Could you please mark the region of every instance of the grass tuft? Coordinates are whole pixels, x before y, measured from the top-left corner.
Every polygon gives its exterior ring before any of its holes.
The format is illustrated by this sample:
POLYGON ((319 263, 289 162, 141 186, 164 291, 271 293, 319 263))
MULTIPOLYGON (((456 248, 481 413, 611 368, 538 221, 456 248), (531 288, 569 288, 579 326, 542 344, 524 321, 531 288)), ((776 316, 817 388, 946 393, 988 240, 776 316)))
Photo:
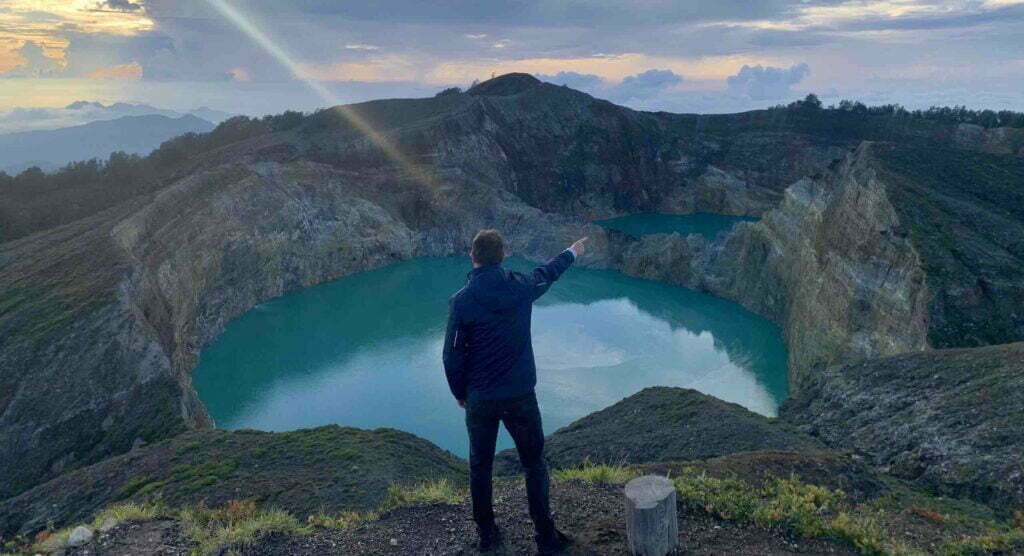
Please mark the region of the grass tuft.
POLYGON ((160 503, 147 503, 125 502, 109 507, 98 514, 93 521, 93 528, 98 528, 110 518, 117 522, 137 522, 153 520, 159 517, 170 516, 171 514, 170 510, 160 503))
POLYGON ((464 492, 455 486, 446 477, 436 481, 422 483, 409 487, 394 483, 390 485, 386 498, 379 511, 384 512, 400 507, 428 504, 443 504, 456 505, 462 502, 465 496, 464 492))
POLYGON ((180 516, 185 526, 186 533, 198 544, 193 553, 203 555, 220 553, 231 547, 252 545, 266 536, 274 533, 294 535, 308 533, 308 528, 303 526, 289 513, 278 509, 258 510, 254 502, 235 500, 218 509, 207 508, 202 504, 181 511, 180 516))
POLYGON ((581 467, 555 470, 552 474, 553 478, 560 481, 577 480, 588 483, 615 484, 623 484, 639 476, 638 472, 623 465, 595 464, 586 460, 581 467))
POLYGON ((945 543, 941 549, 941 554, 948 556, 978 556, 994 554, 1017 553, 1024 550, 1024 530, 1017 528, 971 537, 966 537, 945 543))
POLYGON ((376 512, 359 512, 351 511, 345 512, 335 515, 330 515, 322 511, 307 517, 308 525, 334 529, 348 529, 353 528, 363 523, 377 520, 380 515, 376 512))

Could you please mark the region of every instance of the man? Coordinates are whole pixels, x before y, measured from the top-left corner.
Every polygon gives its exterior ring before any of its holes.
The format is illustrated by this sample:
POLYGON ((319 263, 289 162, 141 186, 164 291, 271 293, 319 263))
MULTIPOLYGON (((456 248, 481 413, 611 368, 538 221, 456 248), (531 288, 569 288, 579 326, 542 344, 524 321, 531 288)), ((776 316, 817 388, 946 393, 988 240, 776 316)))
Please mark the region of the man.
POLYGON ((473 516, 479 530, 481 551, 488 551, 500 544, 500 532, 495 523, 492 502, 492 468, 499 422, 503 422, 514 441, 525 476, 530 514, 535 526, 538 551, 542 554, 554 554, 564 549, 570 541, 554 526, 549 507, 549 475, 543 456, 544 437, 535 392, 536 372, 530 332, 532 305, 584 252, 584 237, 556 257, 528 274, 505 270, 501 265, 504 257, 503 239, 497 230, 482 230, 474 237, 470 254, 473 266, 466 285, 452 297, 443 355, 447 379, 458 404, 466 409, 466 422, 470 440, 470 476, 473 516))

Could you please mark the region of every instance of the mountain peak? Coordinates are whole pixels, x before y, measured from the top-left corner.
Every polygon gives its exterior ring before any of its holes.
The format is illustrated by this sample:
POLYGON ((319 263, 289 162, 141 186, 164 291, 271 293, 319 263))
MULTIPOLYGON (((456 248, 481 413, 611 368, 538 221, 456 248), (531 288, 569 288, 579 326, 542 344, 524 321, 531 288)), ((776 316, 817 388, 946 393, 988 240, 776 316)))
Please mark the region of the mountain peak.
POLYGON ((78 100, 67 105, 64 109, 73 110, 77 110, 89 107, 94 108, 99 108, 101 109, 106 108, 102 103, 92 101, 78 100))
POLYGON ((507 96, 519 94, 542 83, 536 78, 529 74, 523 73, 508 73, 477 84, 468 91, 468 94, 484 96, 507 96))

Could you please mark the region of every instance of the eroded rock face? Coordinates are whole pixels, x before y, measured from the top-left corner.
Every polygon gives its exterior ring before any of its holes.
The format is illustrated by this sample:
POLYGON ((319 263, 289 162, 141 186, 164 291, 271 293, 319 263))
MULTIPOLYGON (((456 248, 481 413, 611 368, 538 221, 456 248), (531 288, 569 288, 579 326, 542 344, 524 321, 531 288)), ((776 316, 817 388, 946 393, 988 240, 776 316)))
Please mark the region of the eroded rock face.
POLYGON ((623 250, 621 267, 626 274, 669 281, 730 298, 782 325, 789 347, 791 381, 796 385, 817 366, 847 360, 921 350, 927 346, 928 316, 928 291, 919 257, 888 198, 886 185, 878 179, 869 145, 864 145, 834 172, 816 179, 804 178, 789 186, 780 205, 758 222, 737 224, 732 233, 710 244, 696 237, 651 236, 623 250))
POLYGON ((973 124, 962 123, 957 126, 953 135, 953 142, 963 148, 996 154, 1013 154, 1024 157, 1024 129, 1002 127, 996 128, 986 128, 973 124))
POLYGON ((802 389, 794 393, 780 408, 781 417, 834 447, 858 451, 892 474, 926 485, 951 496, 967 496, 987 504, 1009 508, 1024 504, 1024 342, 971 349, 940 350, 890 357, 834 366, 807 379, 802 389))
POLYGON ((787 188, 784 202, 761 222, 741 226, 714 258, 707 285, 713 290, 734 298, 760 301, 759 309, 781 324, 790 347, 791 377, 798 387, 804 375, 816 366, 840 361, 920 350, 927 346, 928 293, 920 260, 912 242, 906 236, 888 198, 886 185, 878 179, 868 145, 861 146, 833 176, 820 180, 806 178, 787 188), (781 292, 764 291, 781 287, 781 292))

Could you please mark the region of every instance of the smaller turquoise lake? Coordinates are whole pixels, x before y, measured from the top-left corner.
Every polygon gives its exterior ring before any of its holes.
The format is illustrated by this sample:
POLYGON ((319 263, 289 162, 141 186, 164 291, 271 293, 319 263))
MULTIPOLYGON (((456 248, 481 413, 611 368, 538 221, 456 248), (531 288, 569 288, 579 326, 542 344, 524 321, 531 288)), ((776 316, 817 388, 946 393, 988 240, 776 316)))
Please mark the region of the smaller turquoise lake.
POLYGON ((731 216, 709 213, 698 213, 683 215, 644 213, 597 221, 595 223, 605 227, 623 232, 630 235, 639 237, 645 235, 677 232, 683 235, 699 234, 712 241, 719 233, 730 230, 736 222, 746 222, 757 221, 758 218, 738 216, 731 216))
MULTIPOLYGON (((365 428, 389 427, 411 432, 463 457, 468 451, 463 412, 453 401, 444 377, 441 354, 449 297, 464 284, 470 263, 467 257, 414 259, 297 291, 259 305, 235 320, 202 352, 192 380, 208 411, 220 428, 283 431, 332 424, 365 428)), ((571 268, 534 307, 533 334, 538 371, 538 392, 546 434, 648 387, 657 385, 693 388, 773 417, 787 393, 786 351, 777 326, 731 302, 688 289, 628 277, 614 271, 571 268)), ((505 266, 519 271, 533 268, 527 261, 512 259, 505 266)), ((498 449, 512 447, 512 441, 502 429, 498 449)))

